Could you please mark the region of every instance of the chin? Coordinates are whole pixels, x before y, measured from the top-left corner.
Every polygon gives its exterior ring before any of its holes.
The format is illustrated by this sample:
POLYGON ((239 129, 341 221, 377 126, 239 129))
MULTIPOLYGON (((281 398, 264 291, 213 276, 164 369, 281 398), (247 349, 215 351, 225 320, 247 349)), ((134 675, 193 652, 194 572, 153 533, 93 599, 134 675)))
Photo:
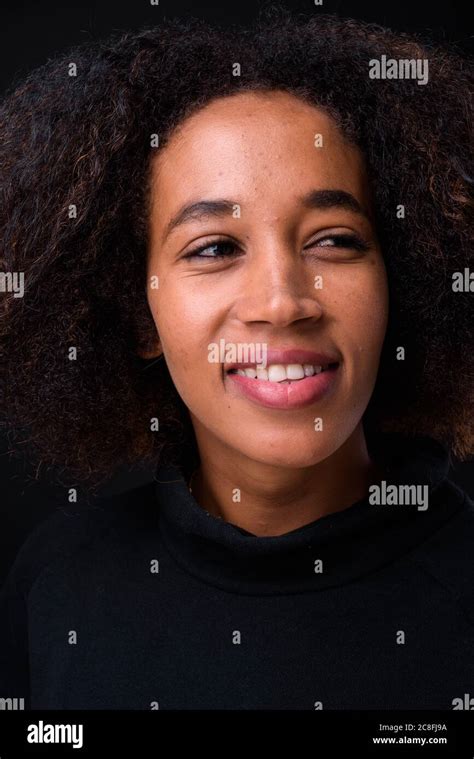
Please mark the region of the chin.
POLYGON ((262 440, 254 439, 253 444, 250 448, 246 445, 241 446, 234 443, 233 447, 252 460, 272 466, 296 469, 314 466, 328 457, 340 446, 341 442, 330 439, 326 436, 319 441, 314 439, 314 434, 324 435, 324 433, 315 433, 309 437, 307 433, 303 435, 287 437, 280 435, 273 440, 266 438, 262 440))

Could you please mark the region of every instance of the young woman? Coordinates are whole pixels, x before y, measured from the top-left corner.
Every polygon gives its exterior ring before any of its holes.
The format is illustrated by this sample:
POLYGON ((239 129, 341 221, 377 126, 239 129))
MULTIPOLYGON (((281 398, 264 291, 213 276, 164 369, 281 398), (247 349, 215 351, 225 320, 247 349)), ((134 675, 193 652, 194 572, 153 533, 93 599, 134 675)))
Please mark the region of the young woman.
POLYGON ((473 355, 470 328, 469 260, 471 199, 469 71, 458 55, 375 26, 327 16, 291 17, 281 10, 247 30, 215 30, 198 21, 176 22, 78 49, 38 70, 4 100, 1 116, 2 229, 4 276, 1 379, 7 417, 42 462, 65 470, 75 486, 65 490, 64 505, 26 541, 7 579, 1 602, 0 697, 24 698, 28 709, 453 709, 472 689, 474 670, 473 502, 447 478, 451 457, 473 453, 473 355), (152 466, 152 482, 120 498, 90 503, 89 495, 121 466, 152 466), (12 286, 24 272, 23 298, 12 286))

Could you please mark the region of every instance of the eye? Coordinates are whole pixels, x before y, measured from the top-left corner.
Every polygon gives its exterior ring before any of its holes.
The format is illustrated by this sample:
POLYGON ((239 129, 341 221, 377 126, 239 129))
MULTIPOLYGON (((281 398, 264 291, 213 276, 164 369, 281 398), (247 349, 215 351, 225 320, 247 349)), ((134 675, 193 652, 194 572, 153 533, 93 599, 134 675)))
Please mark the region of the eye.
POLYGON ((195 248, 186 254, 183 258, 190 259, 203 259, 212 260, 229 258, 236 254, 238 247, 234 242, 224 239, 220 239, 209 243, 203 244, 195 248))
MULTIPOLYGON (((187 253, 183 258, 188 259, 199 259, 207 262, 217 260, 228 259, 238 255, 240 249, 237 244, 230 240, 226 239, 220 239, 210 242, 201 244, 187 253)), ((349 234, 339 234, 337 235, 329 235, 322 237, 308 245, 306 249, 310 249, 316 247, 330 249, 354 250, 358 252, 364 252, 370 249, 369 245, 357 235, 349 234)))
POLYGON ((336 234, 332 235, 327 235, 316 240, 309 244, 306 249, 310 249, 314 247, 332 249, 343 249, 354 250, 358 252, 365 252, 370 249, 370 245, 360 237, 354 234, 336 234))

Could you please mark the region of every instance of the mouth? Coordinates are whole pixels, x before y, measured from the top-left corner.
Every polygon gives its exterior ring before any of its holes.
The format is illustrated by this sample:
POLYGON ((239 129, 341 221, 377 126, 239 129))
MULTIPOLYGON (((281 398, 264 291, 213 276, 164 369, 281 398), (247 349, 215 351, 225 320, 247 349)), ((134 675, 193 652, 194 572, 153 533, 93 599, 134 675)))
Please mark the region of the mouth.
POLYGON ((340 362, 333 357, 306 351, 269 351, 267 366, 245 362, 224 366, 225 380, 229 392, 260 406, 276 409, 287 410, 305 407, 320 401, 332 391, 340 374, 340 362))
POLYGON ((244 367, 234 367, 226 371, 230 375, 235 374, 248 377, 255 380, 289 384, 302 381, 306 378, 334 369, 338 366, 338 362, 332 362, 325 364, 273 364, 266 367, 257 364, 244 367))

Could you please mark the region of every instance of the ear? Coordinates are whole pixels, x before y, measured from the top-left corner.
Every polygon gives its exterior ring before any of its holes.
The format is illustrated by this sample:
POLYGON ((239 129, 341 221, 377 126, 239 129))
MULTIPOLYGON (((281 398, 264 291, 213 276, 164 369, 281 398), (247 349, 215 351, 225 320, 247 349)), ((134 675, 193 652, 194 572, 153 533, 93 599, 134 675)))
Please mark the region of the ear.
POLYGON ((161 351, 143 351, 139 350, 138 354, 141 358, 146 360, 156 358, 163 354, 162 353, 161 351))
POLYGON ((157 358, 163 353, 162 349, 161 344, 157 336, 154 340, 140 344, 137 349, 137 353, 141 358, 146 360, 150 359, 157 358))

